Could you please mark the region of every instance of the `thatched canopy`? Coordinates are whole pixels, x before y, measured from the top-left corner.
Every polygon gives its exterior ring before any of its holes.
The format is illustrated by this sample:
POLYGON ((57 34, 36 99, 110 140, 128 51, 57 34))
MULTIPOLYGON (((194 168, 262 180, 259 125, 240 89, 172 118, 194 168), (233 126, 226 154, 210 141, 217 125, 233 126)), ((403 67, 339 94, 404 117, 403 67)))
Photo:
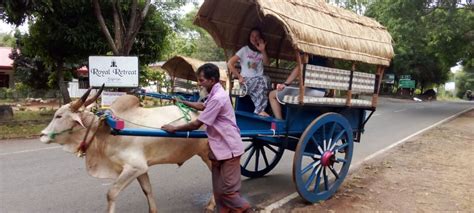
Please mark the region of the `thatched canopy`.
MULTIPOLYGON (((202 65, 206 63, 197 59, 177 55, 170 59, 165 62, 162 66, 163 69, 166 70, 169 76, 193 81, 197 82, 197 69, 202 65)), ((220 81, 226 81, 227 79, 226 71, 220 68, 220 81)))
POLYGON ((298 50, 315 55, 346 60, 358 61, 366 63, 388 66, 393 55, 392 38, 385 28, 373 19, 358 15, 350 11, 330 5, 320 0, 224 0, 205 0, 196 17, 194 23, 208 31, 219 46, 225 49, 236 51, 243 46, 246 45, 250 29, 256 26, 262 28, 267 45, 267 51, 270 57, 290 60, 294 60, 294 51, 298 50))

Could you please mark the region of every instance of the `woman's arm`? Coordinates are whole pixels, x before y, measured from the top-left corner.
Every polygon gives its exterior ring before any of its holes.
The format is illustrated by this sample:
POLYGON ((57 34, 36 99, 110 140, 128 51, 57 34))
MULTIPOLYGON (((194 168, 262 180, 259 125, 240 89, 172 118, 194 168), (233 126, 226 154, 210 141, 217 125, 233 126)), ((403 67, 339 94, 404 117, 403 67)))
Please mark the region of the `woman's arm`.
MULTIPOLYGON (((284 89, 285 86, 287 86, 297 78, 299 74, 301 67, 302 64, 301 59, 299 56, 300 55, 296 55, 296 65, 293 69, 291 73, 287 78, 283 84, 278 84, 277 86, 277 90, 281 90, 284 89)), ((299 54, 300 53, 295 53, 298 54, 299 54)))
POLYGON ((227 65, 230 70, 232 74, 238 78, 240 83, 242 84, 244 81, 243 77, 242 76, 235 67, 235 65, 240 59, 240 57, 236 55, 233 55, 229 60, 227 65))
POLYGON ((270 61, 267 54, 266 49, 266 40, 265 42, 262 38, 258 43, 256 47, 260 52, 261 52, 262 56, 263 65, 268 66, 270 62, 270 61))

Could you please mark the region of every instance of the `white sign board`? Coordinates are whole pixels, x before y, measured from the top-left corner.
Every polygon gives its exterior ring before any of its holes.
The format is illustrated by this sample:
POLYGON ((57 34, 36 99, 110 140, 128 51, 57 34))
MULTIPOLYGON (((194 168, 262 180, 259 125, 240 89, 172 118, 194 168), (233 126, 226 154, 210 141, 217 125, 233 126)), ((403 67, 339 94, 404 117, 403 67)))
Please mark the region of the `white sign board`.
POLYGON ((102 95, 101 96, 101 107, 104 108, 109 108, 112 103, 119 97, 126 94, 126 92, 111 92, 103 91, 102 95))
POLYGON ((100 87, 104 82, 106 87, 138 87, 139 78, 138 61, 138 57, 114 56, 89 56, 89 82, 91 87, 100 87))
POLYGON ((455 82, 446 82, 445 85, 445 90, 448 91, 455 91, 455 82))

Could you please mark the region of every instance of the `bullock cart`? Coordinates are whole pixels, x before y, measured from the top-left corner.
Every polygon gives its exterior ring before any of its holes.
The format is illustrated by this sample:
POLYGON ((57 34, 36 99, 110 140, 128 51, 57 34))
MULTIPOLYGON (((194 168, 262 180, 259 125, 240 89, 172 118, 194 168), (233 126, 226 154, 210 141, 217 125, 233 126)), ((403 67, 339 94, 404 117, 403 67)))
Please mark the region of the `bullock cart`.
MULTIPOLYGON (((354 142, 360 142, 365 125, 376 109, 379 89, 384 69, 388 66, 393 55, 391 37, 384 27, 372 19, 329 5, 322 1, 296 0, 280 1, 264 0, 250 1, 238 0, 230 1, 206 0, 198 12, 194 23, 208 31, 219 46, 225 50, 228 57, 232 56, 239 48, 245 45, 250 29, 256 25, 261 27, 266 41, 266 50, 273 62, 271 67, 265 67, 265 73, 270 77, 272 85, 284 82, 291 71, 282 67, 283 61, 297 61, 299 78, 293 83, 295 87, 286 89, 278 94, 279 100, 283 105, 284 120, 258 116, 252 113, 253 105, 248 97, 239 89, 232 89, 231 95, 235 98, 235 113, 246 148, 241 164, 242 175, 251 178, 261 177, 268 173, 278 164, 285 150, 294 151, 292 176, 297 192, 305 201, 314 202, 327 199, 335 193, 347 175, 353 154, 354 142), (316 63, 318 57, 330 62, 326 66, 316 63), (313 91, 324 91, 325 96, 319 96, 313 91), (346 69, 334 68, 339 64, 346 65, 346 69)), ((182 137, 197 138, 206 137, 205 131, 179 132, 172 134, 159 130, 152 130, 124 128, 123 122, 115 119, 110 115, 106 119, 115 134, 166 137, 182 137)))

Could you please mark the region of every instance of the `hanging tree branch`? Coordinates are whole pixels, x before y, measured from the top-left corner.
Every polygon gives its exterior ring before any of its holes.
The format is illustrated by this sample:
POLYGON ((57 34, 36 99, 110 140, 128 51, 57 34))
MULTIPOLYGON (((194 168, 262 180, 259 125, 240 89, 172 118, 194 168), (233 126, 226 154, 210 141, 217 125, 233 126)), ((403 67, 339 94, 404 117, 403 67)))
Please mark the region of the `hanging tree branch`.
POLYGON ((128 55, 131 50, 133 45, 133 41, 134 41, 139 31, 148 12, 150 5, 150 0, 146 0, 143 10, 137 15, 137 0, 132 1, 132 11, 130 19, 129 27, 127 31, 126 44, 125 46, 124 44, 124 53, 128 55))
POLYGON ((119 55, 119 52, 109 31, 105 23, 105 21, 102 15, 101 9, 98 0, 93 0, 94 10, 96 16, 99 22, 100 27, 105 36, 108 43, 111 48, 114 55, 119 55))

